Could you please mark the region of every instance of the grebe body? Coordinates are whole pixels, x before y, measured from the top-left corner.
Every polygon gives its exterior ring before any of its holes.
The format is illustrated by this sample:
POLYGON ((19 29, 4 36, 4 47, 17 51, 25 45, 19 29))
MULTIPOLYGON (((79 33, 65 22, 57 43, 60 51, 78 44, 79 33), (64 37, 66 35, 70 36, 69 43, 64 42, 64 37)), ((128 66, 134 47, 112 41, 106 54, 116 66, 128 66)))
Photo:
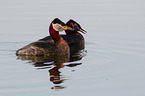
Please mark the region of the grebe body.
POLYGON ((42 40, 41 40, 31 43, 20 49, 16 51, 16 55, 33 56, 31 55, 36 56, 40 56, 44 55, 48 56, 55 55, 64 55, 69 54, 69 47, 65 40, 63 40, 63 38, 59 35, 59 31, 67 30, 67 28, 66 24, 65 24, 60 20, 57 18, 55 18, 50 25, 49 29, 50 35, 52 39, 53 42, 49 41, 50 42, 46 42, 42 40))

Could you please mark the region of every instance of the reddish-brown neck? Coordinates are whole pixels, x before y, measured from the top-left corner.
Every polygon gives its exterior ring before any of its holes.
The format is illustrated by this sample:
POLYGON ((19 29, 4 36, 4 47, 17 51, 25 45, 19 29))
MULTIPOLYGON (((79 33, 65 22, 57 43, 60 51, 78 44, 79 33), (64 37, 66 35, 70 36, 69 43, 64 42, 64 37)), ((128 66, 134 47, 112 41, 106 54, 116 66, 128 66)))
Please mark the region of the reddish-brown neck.
POLYGON ((61 36, 60 38, 59 32, 54 30, 52 26, 52 22, 49 28, 49 31, 51 36, 55 42, 59 40, 60 40, 61 36))
MULTIPOLYGON (((75 31, 65 30, 65 33, 68 35, 73 35, 77 33, 77 31, 75 31)), ((72 28, 73 28, 72 22, 68 22, 66 25, 72 28)))

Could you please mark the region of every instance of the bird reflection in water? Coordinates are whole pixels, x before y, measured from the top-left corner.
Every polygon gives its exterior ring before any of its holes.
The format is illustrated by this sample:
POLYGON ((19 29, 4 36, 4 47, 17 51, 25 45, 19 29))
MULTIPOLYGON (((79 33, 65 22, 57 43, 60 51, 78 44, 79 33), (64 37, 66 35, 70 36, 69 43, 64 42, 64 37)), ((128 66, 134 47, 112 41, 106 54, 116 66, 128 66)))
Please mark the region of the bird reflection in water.
POLYGON ((68 80, 66 79, 65 79, 59 70, 60 69, 66 67, 64 66, 69 67, 75 67, 82 64, 83 63, 81 63, 76 62, 75 64, 75 61, 79 61, 85 56, 87 52, 84 50, 82 51, 81 51, 72 55, 55 56, 19 56, 18 59, 25 60, 26 60, 39 70, 44 69, 48 69, 48 71, 50 75, 49 74, 50 78, 50 81, 53 82, 54 86, 53 85, 52 89, 64 89, 65 87, 61 85, 65 80, 68 80))

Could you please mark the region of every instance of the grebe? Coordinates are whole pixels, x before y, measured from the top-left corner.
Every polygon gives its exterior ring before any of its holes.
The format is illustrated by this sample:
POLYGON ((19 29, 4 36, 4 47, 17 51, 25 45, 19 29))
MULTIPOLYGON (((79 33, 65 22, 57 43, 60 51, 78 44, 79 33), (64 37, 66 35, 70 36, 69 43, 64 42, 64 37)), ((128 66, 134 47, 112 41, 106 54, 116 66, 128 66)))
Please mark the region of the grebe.
MULTIPOLYGON (((83 50, 85 47, 85 42, 84 38, 78 31, 82 32, 82 33, 86 34, 86 31, 83 29, 81 27, 77 22, 71 19, 65 24, 68 26, 74 29, 72 30, 65 30, 66 35, 61 35, 61 36, 68 44, 70 48, 70 52, 71 54, 74 53, 78 52, 78 50, 83 50)), ((49 36, 45 37, 43 39, 39 39, 39 41, 49 42, 53 42, 52 38, 49 36)))
POLYGON ((46 42, 41 40, 39 41, 33 42, 22 48, 16 51, 16 55, 20 56, 24 55, 25 56, 41 56, 45 55, 43 56, 59 55, 65 55, 69 53, 69 47, 68 45, 59 34, 59 31, 67 30, 67 27, 69 30, 69 26, 68 28, 65 23, 64 23, 60 20, 57 18, 55 18, 50 25, 49 29, 50 35, 52 38, 54 42, 46 42))
POLYGON ((79 33, 82 32, 83 33, 86 34, 86 31, 85 30, 81 28, 80 24, 79 24, 75 21, 71 19, 65 24, 68 26, 74 29, 73 31, 71 30, 65 30, 66 35, 62 36, 64 40, 68 43, 69 47, 70 47, 71 53, 75 53, 80 50, 83 50, 85 47, 85 41, 83 35, 80 34, 82 33, 79 33), (79 31, 80 31, 80 32, 77 32, 79 31))

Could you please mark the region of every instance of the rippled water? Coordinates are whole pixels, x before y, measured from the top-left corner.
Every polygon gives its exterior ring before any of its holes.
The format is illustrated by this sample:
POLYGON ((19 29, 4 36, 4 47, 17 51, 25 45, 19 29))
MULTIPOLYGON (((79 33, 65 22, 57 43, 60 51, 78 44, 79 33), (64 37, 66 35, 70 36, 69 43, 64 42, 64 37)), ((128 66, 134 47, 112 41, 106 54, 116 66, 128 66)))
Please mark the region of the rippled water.
POLYGON ((44 96, 85 96, 145 96, 144 88, 145 89, 145 45, 145 13, 144 11, 145 7, 144 5, 145 1, 141 0, 86 0, 84 1, 80 0, 60 1, 52 0, 54 1, 46 0, 23 0, 25 1, 17 0, 4 0, 0 2, 0 9, 1 13, 0 18, 0 62, 1 65, 0 70, 0 96, 44 96), (16 50, 33 41, 35 41, 46 36, 48 33, 48 26, 55 17, 59 17, 62 21, 66 22, 71 18, 79 22, 81 25, 88 33, 84 35, 86 43, 86 47, 87 53, 83 54, 86 55, 80 60, 68 63, 68 61, 57 68, 50 64, 54 62, 44 63, 47 65, 41 66, 28 60, 21 61, 15 54, 16 50), (58 70, 54 72, 61 72, 58 78, 59 78, 63 81, 59 84, 53 84, 51 76, 51 69, 58 70))

